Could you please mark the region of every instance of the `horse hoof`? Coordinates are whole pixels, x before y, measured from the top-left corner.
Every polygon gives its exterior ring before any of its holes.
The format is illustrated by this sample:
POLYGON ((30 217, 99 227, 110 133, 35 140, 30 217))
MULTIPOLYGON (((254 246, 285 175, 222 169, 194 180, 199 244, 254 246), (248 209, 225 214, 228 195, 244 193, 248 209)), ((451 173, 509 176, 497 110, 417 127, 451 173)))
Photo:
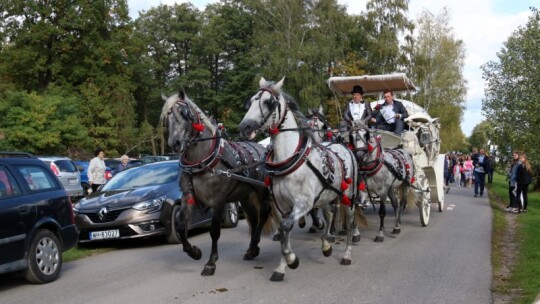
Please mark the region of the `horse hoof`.
POLYGON ((196 260, 200 260, 202 256, 202 252, 201 251, 198 247, 194 246, 186 253, 193 259, 196 260))
POLYGON ((377 236, 374 241, 375 242, 383 242, 384 241, 384 237, 378 236, 377 236))
POLYGON ((342 230, 340 231, 339 231, 338 235, 344 236, 347 235, 347 231, 346 230, 342 230))
POLYGON ((295 260, 290 264, 288 264, 288 266, 290 269, 294 269, 298 268, 299 264, 299 258, 297 257, 295 257, 295 260))
POLYGON ((205 266, 201 274, 203 276, 213 276, 215 272, 216 268, 215 266, 205 266))
POLYGON ((335 242, 335 236, 333 235, 329 236, 327 236, 326 239, 328 242, 333 243, 335 242))
POLYGON ((306 222, 304 218, 303 217, 298 220, 298 224, 300 228, 304 228, 306 224, 306 222))
POLYGON ((281 241, 283 237, 282 234, 278 233, 276 233, 275 235, 274 233, 272 240, 275 241, 281 241))
POLYGON ((245 260, 252 260, 259 255, 260 249, 259 247, 254 247, 256 248, 252 248, 248 249, 243 258, 245 260))
POLYGON ((270 281, 276 282, 280 282, 283 281, 285 273, 284 275, 284 273, 280 273, 275 271, 272 275, 270 279, 270 281))
POLYGON ((394 228, 392 232, 392 234, 400 234, 401 230, 400 228, 398 229, 399 228, 394 228))
POLYGON ((325 223, 322 221, 318 221, 315 226, 316 226, 316 229, 321 230, 323 230, 325 227, 325 223))
POLYGON ((351 265, 351 259, 347 259, 343 258, 341 259, 341 263, 339 264, 343 265, 348 266, 346 265, 351 265))
POLYGON ((330 248, 326 250, 323 250, 323 254, 326 258, 327 257, 331 256, 332 252, 332 247, 328 247, 330 248))
POLYGON ((315 226, 314 228, 313 226, 309 228, 308 232, 311 233, 316 233, 317 232, 315 226))
POLYGON ((357 243, 360 242, 361 238, 361 235, 355 235, 354 237, 353 235, 352 241, 353 243, 357 243))

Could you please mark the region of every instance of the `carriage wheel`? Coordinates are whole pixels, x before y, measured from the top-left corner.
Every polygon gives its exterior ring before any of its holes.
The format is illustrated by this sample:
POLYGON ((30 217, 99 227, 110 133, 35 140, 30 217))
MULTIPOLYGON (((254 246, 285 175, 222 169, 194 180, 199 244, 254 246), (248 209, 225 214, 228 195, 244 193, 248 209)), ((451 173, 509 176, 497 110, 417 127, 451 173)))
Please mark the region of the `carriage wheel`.
MULTIPOLYGON (((423 227, 427 226, 429 222, 431 207, 430 201, 429 192, 421 192, 419 193, 420 199, 419 210, 421 223, 423 227)), ((429 188, 429 184, 426 176, 421 176, 419 179, 419 183, 418 183, 421 189, 426 190, 429 188)))
POLYGON ((444 205, 445 207, 444 200, 444 196, 442 196, 442 198, 438 200, 438 206, 439 212, 443 212, 444 210, 444 205))

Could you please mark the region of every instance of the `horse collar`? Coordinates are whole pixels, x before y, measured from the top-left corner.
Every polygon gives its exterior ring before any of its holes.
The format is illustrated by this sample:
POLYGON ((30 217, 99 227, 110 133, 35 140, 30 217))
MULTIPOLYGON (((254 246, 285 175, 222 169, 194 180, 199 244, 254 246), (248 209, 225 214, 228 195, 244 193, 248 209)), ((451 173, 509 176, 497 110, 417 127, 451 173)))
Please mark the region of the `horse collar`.
POLYGON ((367 162, 362 166, 362 165, 359 166, 359 170, 364 172, 367 177, 372 176, 376 174, 382 167, 384 163, 383 159, 382 150, 383 150, 380 141, 376 139, 376 146, 375 150, 370 153, 376 153, 376 157, 373 161, 367 162))

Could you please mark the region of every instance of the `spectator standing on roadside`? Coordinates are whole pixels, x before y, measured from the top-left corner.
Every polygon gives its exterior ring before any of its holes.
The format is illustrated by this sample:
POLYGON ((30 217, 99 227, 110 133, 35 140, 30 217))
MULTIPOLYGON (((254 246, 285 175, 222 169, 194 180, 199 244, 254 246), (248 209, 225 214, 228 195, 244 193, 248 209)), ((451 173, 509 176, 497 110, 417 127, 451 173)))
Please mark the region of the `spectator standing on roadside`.
POLYGON ((445 186, 448 186, 452 172, 453 167, 452 166, 452 161, 449 154, 447 154, 445 155, 444 168, 444 180, 445 186))
POLYGON ((473 162, 474 170, 473 168, 474 180, 474 196, 476 197, 480 196, 481 198, 483 195, 485 184, 485 175, 488 170, 489 162, 488 158, 485 153, 485 149, 481 148, 479 153, 473 158, 473 162))
POLYGON ((520 157, 520 164, 517 166, 516 173, 516 197, 518 212, 527 212, 528 198, 528 187, 532 180, 532 169, 527 159, 526 155, 523 152, 520 157))
POLYGON ((509 183, 509 205, 504 209, 507 211, 512 211, 517 208, 516 199, 516 187, 517 173, 516 171, 519 164, 519 153, 515 150, 512 155, 513 155, 513 159, 511 164, 510 165, 507 170, 507 176, 509 183))
POLYGON ((472 160, 471 155, 467 155, 467 157, 464 163, 464 169, 465 185, 467 188, 471 188, 472 184, 473 165, 473 161, 472 160))
POLYGON ((461 176, 463 169, 462 163, 459 160, 454 167, 453 170, 454 178, 456 183, 456 187, 461 187, 461 176))
POLYGON ((94 154, 96 156, 90 161, 87 174, 89 183, 93 192, 97 190, 100 186, 106 183, 105 175, 106 167, 104 160, 103 160, 105 155, 104 150, 100 148, 97 148, 94 154))
POLYGON ((489 165, 487 174, 488 176, 488 183, 490 183, 490 185, 493 181, 493 176, 495 165, 495 157, 494 155, 490 155, 489 158, 489 165))
POLYGON ((121 163, 117 166, 113 172, 113 176, 133 166, 130 164, 129 163, 129 157, 126 155, 122 155, 120 159, 121 159, 121 163))

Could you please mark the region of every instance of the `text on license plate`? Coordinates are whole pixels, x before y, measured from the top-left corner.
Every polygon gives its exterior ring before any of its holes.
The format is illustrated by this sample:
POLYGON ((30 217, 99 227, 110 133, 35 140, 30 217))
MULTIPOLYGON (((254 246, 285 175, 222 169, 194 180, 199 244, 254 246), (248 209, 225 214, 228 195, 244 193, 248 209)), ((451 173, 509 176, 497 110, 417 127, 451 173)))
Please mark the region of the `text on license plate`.
POLYGON ((119 235, 119 230, 118 229, 114 230, 98 231, 90 232, 89 237, 90 240, 103 239, 117 238, 121 235, 119 235))
POLYGON ((68 179, 69 184, 72 185, 76 185, 77 183, 77 179, 76 178, 74 179, 68 179))

